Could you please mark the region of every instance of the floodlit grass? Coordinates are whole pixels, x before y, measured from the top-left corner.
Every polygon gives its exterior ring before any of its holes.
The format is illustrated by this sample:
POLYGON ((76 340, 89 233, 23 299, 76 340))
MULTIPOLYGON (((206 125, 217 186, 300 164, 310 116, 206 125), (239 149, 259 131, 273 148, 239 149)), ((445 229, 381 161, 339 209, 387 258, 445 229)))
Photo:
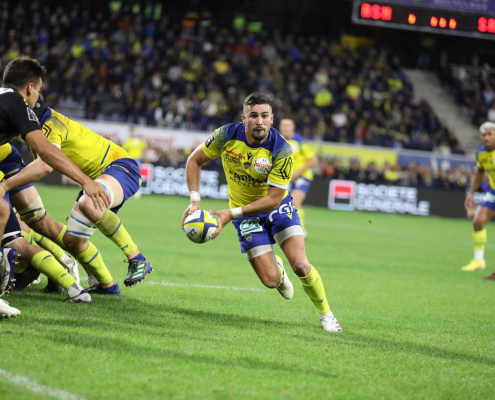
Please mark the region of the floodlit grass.
MULTIPOLYGON (((123 284, 127 266, 119 249, 98 232, 93 239, 122 290, 122 298, 93 297, 93 305, 63 303, 64 296, 50 296, 39 293, 43 284, 12 295, 8 301, 23 312, 19 319, 0 321, 1 353, 0 369, 25 377, 48 388, 63 390, 88 399, 297 398, 320 399, 402 399, 495 399, 493 378, 495 362, 494 282, 481 281, 481 277, 495 271, 495 244, 487 245, 488 270, 482 273, 462 273, 459 268, 472 258, 471 224, 466 221, 360 213, 337 212, 307 207, 308 232, 307 254, 323 278, 331 307, 343 328, 344 333, 327 333, 321 328, 316 311, 293 274, 289 273, 295 287, 294 299, 286 301, 275 291, 264 289, 240 250, 233 226, 227 227, 216 241, 201 245, 190 243, 180 229, 180 217, 188 202, 185 198, 150 196, 129 201, 119 214, 140 249, 153 264, 154 271, 143 284, 127 289, 123 284), (191 285, 255 288, 260 291, 197 287, 191 285)), ((65 220, 77 193, 75 189, 40 186, 39 190, 48 211, 58 220, 65 220)), ((0 398, 16 400, 46 398, 6 379, 0 374, 0 398)), ((227 207, 226 202, 204 200, 201 207, 219 209, 227 207)), ((495 229, 489 226, 489 240, 495 239, 495 229)))

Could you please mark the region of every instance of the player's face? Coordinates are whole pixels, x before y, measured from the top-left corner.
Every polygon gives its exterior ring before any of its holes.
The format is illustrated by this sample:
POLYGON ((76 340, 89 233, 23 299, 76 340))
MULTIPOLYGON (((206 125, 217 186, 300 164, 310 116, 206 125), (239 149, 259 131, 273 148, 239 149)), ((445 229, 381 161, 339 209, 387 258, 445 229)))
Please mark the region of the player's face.
POLYGON ((250 138, 256 142, 262 142, 268 137, 269 131, 273 122, 273 116, 271 108, 268 104, 256 104, 258 105, 249 106, 244 109, 244 114, 242 114, 242 118, 245 128, 247 137, 250 138))
POLYGON ((294 135, 295 125, 293 121, 289 119, 282 119, 280 123, 280 132, 284 137, 285 138, 289 140, 292 139, 293 135, 294 135))
POLYGON ((37 82, 29 84, 26 90, 26 100, 28 104, 33 109, 39 97, 39 94, 41 90, 42 84, 42 80, 40 77, 37 82))
POLYGON ((485 129, 483 133, 481 133, 481 140, 486 147, 491 148, 495 148, 495 129, 485 129))

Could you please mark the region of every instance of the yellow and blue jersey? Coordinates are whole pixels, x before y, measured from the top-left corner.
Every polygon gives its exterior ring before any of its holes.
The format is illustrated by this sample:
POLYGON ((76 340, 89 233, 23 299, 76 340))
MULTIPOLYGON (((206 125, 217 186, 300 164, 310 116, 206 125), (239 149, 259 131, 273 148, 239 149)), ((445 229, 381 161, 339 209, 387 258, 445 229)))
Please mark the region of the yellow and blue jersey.
POLYGON ((476 154, 477 166, 479 170, 484 170, 487 174, 489 178, 489 183, 491 188, 495 190, 495 150, 490 151, 486 150, 484 145, 482 145, 477 149, 476 154))
POLYGON ((79 169, 92 179, 97 178, 113 162, 120 159, 130 157, 124 149, 107 139, 97 134, 88 128, 77 122, 73 121, 52 109, 47 107, 40 121, 40 125, 48 141, 60 148, 79 169))
POLYGON ((4 161, 12 152, 12 147, 9 142, 8 144, 1 145, 0 148, 0 163, 4 161))
MULTIPOLYGON (((314 157, 315 153, 310 149, 304 137, 296 133, 295 132, 292 139, 288 140, 288 142, 292 147, 294 158, 294 169, 297 170, 303 167, 310 159, 314 157)), ((309 167, 301 176, 309 180, 313 180, 313 172, 309 167)))
POLYGON ((292 148, 279 132, 271 128, 267 139, 258 147, 247 144, 244 124, 239 122, 226 125, 216 129, 202 145, 202 149, 208 158, 213 159, 221 156, 223 167, 228 181, 229 207, 234 208, 244 206, 266 196, 268 191, 268 185, 286 189, 290 183, 293 171, 293 163, 292 148))
POLYGON ((143 139, 135 137, 132 137, 128 139, 122 144, 122 148, 127 151, 130 157, 136 160, 141 160, 144 156, 143 152, 146 147, 146 143, 143 139))

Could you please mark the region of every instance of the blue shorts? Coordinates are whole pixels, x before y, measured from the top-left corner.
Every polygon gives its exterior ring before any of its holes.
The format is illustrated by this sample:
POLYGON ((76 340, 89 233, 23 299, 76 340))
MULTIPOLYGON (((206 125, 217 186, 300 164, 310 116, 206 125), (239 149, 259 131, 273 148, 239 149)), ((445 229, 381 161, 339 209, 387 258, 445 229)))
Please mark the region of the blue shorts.
POLYGON ((495 210, 495 189, 494 189, 489 186, 488 186, 484 192, 483 197, 482 195, 482 200, 479 205, 479 206, 487 208, 493 210, 495 210))
POLYGON ((272 250, 274 242, 281 243, 290 236, 298 235, 302 235, 302 230, 299 217, 296 209, 293 205, 291 196, 287 195, 275 210, 254 216, 237 218, 232 221, 237 231, 242 253, 248 252, 248 258, 252 258, 272 250), (253 251, 256 247, 259 249, 253 251))
MULTIPOLYGON (((116 214, 123 204, 139 190, 141 183, 141 176, 138 163, 134 159, 128 158, 123 158, 115 161, 108 165, 101 175, 109 175, 115 178, 121 184, 124 194, 124 199, 121 204, 111 209, 116 214)), ((76 202, 83 194, 82 190, 78 196, 76 202)))
POLYGON ((20 225, 14 211, 9 198, 9 194, 7 193, 3 197, 8 203, 10 207, 10 214, 4 232, 1 245, 4 247, 13 241, 18 239, 22 237, 20 225))
MULTIPOLYGON (((25 167, 25 165, 20 154, 16 148, 12 147, 12 151, 0 164, 0 169, 4 174, 6 179, 16 175, 25 167)), ((32 184, 28 184, 13 190, 9 192, 11 195, 33 186, 32 184)))
POLYGON ((312 181, 309 179, 304 177, 300 177, 290 184, 289 192, 296 189, 296 190, 300 190, 307 194, 311 185, 312 181))

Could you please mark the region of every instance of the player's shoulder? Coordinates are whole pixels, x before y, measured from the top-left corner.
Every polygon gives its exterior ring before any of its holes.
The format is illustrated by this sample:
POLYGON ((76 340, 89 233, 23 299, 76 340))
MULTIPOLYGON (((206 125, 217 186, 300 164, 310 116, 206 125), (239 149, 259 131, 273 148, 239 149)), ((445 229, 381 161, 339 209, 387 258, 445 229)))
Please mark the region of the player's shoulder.
POLYGON ((479 146, 476 151, 476 155, 477 157, 480 153, 484 152, 487 152, 486 148, 485 150, 485 145, 483 144, 479 146))
POLYGON ((305 142, 305 138, 301 135, 297 133, 294 133, 292 140, 299 143, 301 145, 305 142))
POLYGON ((0 101, 2 101, 2 103, 5 103, 13 101, 21 102, 26 105, 28 105, 27 104, 23 97, 16 89, 9 87, 0 87, 0 101))
POLYGON ((8 87, 0 87, 0 108, 4 109, 8 109, 14 107, 29 107, 22 95, 16 90, 12 88, 8 87))
POLYGON ((267 144, 266 148, 272 152, 272 156, 273 162, 279 159, 288 157, 292 155, 293 151, 292 147, 288 141, 273 127, 270 130, 270 139, 265 143, 267 144))

